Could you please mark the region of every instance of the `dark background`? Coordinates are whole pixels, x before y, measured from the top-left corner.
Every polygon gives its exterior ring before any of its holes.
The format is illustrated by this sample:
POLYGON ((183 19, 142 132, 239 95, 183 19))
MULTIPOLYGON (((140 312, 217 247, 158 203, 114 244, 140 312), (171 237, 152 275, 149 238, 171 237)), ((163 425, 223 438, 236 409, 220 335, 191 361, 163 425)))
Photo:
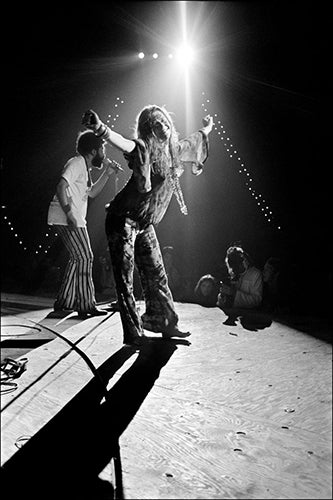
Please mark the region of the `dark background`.
MULTIPOLYGON (((46 224, 47 210, 63 165, 75 152, 75 137, 81 128, 81 116, 87 108, 95 109, 103 120, 115 116, 117 97, 123 99, 115 129, 130 138, 136 115, 145 104, 165 105, 172 112, 181 137, 201 127, 203 92, 210 100, 208 112, 216 113, 250 172, 256 192, 262 193, 273 215, 270 223, 264 217, 247 188, 234 159, 230 159, 216 130, 210 136, 210 155, 203 174, 197 178, 184 173, 182 184, 189 211, 187 218, 180 214, 175 199, 157 230, 161 245, 174 245, 179 268, 195 283, 202 274, 219 272, 227 248, 232 241, 241 240, 260 268, 270 255, 281 256, 298 281, 300 296, 306 307, 312 304, 328 306, 331 289, 330 194, 331 92, 329 8, 327 2, 187 2, 188 33, 200 50, 198 66, 192 68, 190 77, 192 114, 186 123, 186 102, 181 74, 169 69, 166 55, 178 41, 181 28, 178 2, 156 2, 41 3, 37 6, 12 4, 3 8, 2 52, 3 140, 1 159, 2 212, 2 290, 32 291, 39 288, 51 265, 61 268, 67 259, 60 242, 46 224), (142 49, 147 55, 157 51, 162 56, 157 60, 137 60, 136 55, 142 49)), ((98 281, 98 257, 106 247, 104 231, 104 205, 113 197, 116 187, 112 178, 101 195, 89 203, 88 226, 95 255, 94 274, 98 281)), ((126 173, 120 174, 118 189, 126 182, 129 174, 121 154, 109 147, 108 155, 123 164, 126 173)))

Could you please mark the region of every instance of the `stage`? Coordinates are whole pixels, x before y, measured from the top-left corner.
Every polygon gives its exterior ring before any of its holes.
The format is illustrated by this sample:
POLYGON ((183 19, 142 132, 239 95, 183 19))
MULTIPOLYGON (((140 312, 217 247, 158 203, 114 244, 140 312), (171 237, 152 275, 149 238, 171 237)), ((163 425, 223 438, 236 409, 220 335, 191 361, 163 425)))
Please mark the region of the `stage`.
MULTIPOLYGON (((332 432, 331 331, 329 325, 317 318, 286 318, 282 321, 264 314, 239 316, 234 324, 228 324, 226 315, 218 308, 205 308, 196 304, 176 303, 180 330, 190 330, 191 336, 186 339, 163 340, 154 334, 139 351, 123 344, 119 312, 79 321, 74 313, 58 317, 52 314, 52 300, 2 293, 2 357, 27 358, 26 368, 1 395, 2 478, 9 492, 46 499, 52 493, 63 498, 117 498, 136 499, 309 498, 332 498, 332 432)), ((144 302, 138 301, 139 309, 144 312, 144 302)))

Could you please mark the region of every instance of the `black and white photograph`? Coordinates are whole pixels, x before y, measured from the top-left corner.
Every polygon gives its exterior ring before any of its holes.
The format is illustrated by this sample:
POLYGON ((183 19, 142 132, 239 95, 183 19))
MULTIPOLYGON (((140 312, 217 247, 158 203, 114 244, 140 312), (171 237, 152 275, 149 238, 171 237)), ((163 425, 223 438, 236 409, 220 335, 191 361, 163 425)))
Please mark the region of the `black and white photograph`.
POLYGON ((332 499, 332 251, 331 160, 329 150, 332 141, 331 14, 328 2, 271 0, 171 1, 10 2, 2 6, 2 145, 0 153, 1 195, 1 490, 9 498, 82 500, 253 499, 332 499))

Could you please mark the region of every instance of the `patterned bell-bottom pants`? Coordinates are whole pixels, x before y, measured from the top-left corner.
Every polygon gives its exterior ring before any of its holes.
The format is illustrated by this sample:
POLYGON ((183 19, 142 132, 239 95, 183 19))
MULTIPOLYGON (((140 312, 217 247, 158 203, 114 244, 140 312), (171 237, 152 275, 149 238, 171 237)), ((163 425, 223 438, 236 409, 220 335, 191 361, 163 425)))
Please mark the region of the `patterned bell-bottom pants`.
POLYGON ((116 286, 118 301, 124 336, 124 342, 128 342, 142 334, 144 328, 156 332, 162 332, 177 325, 178 319, 164 266, 159 244, 153 224, 140 231, 134 222, 133 224, 124 218, 123 223, 112 224, 112 218, 106 218, 106 230, 116 286), (141 282, 146 309, 141 318, 137 310, 133 289, 133 272, 136 264, 141 282))

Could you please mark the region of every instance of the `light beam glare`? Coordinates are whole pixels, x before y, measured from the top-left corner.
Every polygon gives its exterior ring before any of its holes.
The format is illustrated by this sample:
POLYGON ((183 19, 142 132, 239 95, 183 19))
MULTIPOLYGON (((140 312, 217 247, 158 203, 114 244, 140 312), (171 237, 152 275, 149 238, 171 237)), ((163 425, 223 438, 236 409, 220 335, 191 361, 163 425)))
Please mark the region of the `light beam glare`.
POLYGON ((178 49, 177 53, 177 57, 179 62, 182 66, 187 67, 193 62, 194 58, 194 52, 192 48, 187 44, 186 45, 184 44, 178 49))
POLYGON ((180 1, 180 14, 182 33, 182 45, 177 55, 178 57, 178 61, 183 65, 184 69, 184 81, 185 103, 185 134, 189 135, 192 124, 192 103, 191 94, 190 73, 189 66, 192 61, 193 57, 193 53, 192 49, 188 46, 187 25, 187 16, 186 1, 180 1))
POLYGON ((183 44, 186 45, 187 43, 187 24, 186 15, 186 1, 180 1, 180 12, 181 20, 182 34, 183 44))

